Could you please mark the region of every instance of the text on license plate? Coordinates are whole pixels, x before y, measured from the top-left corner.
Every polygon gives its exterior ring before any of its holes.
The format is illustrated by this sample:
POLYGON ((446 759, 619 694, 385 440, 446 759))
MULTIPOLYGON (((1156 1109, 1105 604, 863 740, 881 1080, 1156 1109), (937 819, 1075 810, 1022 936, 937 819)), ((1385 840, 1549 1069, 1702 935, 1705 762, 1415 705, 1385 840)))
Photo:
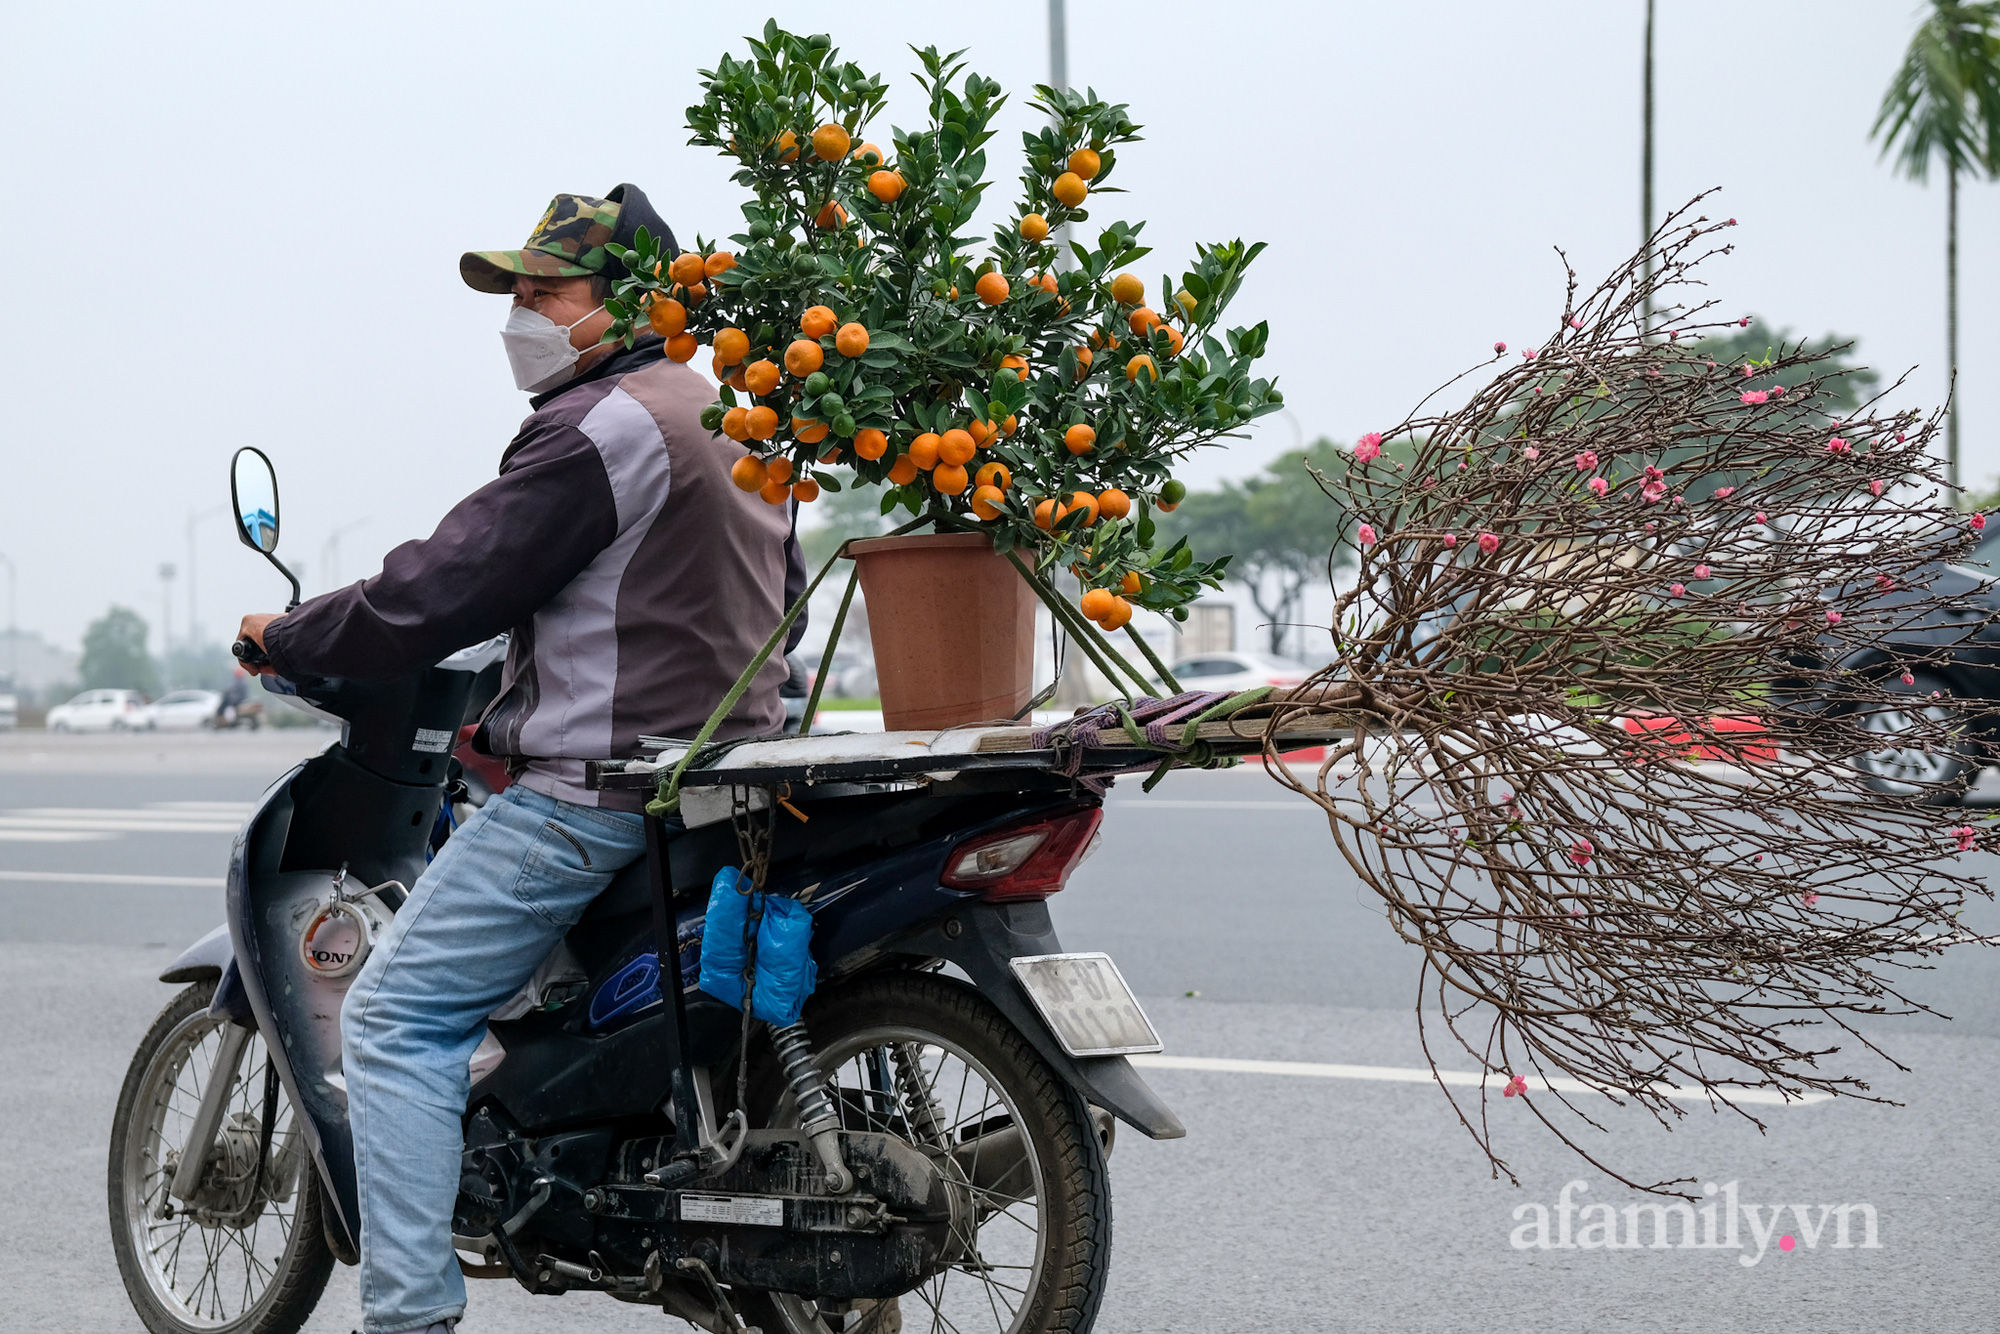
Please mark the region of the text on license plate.
POLYGON ((1104 952, 1018 957, 1009 961, 1012 970, 1065 1050, 1071 1056, 1100 1056, 1162 1051, 1163 1045, 1112 960, 1104 952))

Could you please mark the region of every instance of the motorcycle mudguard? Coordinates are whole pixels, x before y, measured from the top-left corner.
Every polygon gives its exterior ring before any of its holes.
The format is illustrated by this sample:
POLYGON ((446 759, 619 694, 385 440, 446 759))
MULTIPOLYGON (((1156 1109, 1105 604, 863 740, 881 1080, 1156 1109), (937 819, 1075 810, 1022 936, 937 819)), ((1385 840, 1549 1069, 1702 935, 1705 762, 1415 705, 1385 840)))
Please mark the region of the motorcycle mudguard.
POLYGON ((186 949, 158 977, 162 983, 182 983, 220 979, 224 968, 235 956, 228 925, 224 923, 213 929, 186 949))
POLYGON ((1044 901, 996 905, 971 901, 946 917, 931 920, 899 936, 891 947, 902 953, 943 958, 960 967, 1064 1079, 1079 1089, 1089 1102, 1108 1111, 1154 1140, 1185 1137, 1185 1127, 1123 1056, 1075 1058, 1066 1053, 1012 973, 1008 962, 1016 957, 1063 953, 1044 901))

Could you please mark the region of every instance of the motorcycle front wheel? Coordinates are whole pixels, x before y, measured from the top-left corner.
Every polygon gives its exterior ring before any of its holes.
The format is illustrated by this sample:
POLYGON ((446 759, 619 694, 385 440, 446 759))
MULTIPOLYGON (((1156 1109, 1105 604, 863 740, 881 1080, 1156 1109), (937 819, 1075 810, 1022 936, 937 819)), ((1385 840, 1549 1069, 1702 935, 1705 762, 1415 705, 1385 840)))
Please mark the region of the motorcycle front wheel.
MULTIPOLYGON (((804 1015, 817 1061, 849 1131, 889 1133, 909 1140, 945 1165, 974 1200, 966 1233, 956 1238, 959 1259, 898 1298, 877 1302, 818 1301, 809 1294, 745 1293, 739 1307, 747 1320, 771 1334, 1050 1334, 1091 1328, 1109 1276, 1111 1205, 1104 1147, 1090 1108, 995 1007, 968 986, 930 973, 898 972, 872 976, 813 999, 804 1015)), ((799 1116, 767 1047, 764 1060, 752 1064, 751 1102, 769 1126, 796 1127, 799 1116)))
POLYGON ((333 1261, 322 1232, 320 1183, 283 1085, 267 1074, 267 1054, 260 1035, 251 1037, 237 1067, 198 1188, 186 1202, 168 1194, 197 1108, 213 1074, 229 1021, 207 1014, 215 983, 202 981, 183 990, 163 1010, 139 1044, 118 1098, 112 1129, 107 1184, 112 1242, 121 1277, 141 1322, 154 1334, 293 1334, 312 1312, 328 1280, 333 1261))

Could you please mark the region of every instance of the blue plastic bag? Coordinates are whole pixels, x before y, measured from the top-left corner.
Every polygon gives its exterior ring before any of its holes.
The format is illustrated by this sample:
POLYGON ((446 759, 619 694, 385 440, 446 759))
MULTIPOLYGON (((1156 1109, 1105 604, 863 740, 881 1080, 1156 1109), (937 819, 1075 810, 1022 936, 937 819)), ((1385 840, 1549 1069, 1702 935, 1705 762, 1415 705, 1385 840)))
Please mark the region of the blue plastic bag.
MULTIPOLYGON (((758 926, 754 992, 751 1003, 753 1016, 780 1027, 797 1023, 804 1003, 816 986, 816 965, 810 955, 812 921, 809 909, 795 899, 757 894, 762 916, 758 926)), ((744 930, 751 903, 748 880, 736 867, 720 869, 712 884, 701 943, 700 989, 741 1010, 743 1004, 745 967, 744 930)))

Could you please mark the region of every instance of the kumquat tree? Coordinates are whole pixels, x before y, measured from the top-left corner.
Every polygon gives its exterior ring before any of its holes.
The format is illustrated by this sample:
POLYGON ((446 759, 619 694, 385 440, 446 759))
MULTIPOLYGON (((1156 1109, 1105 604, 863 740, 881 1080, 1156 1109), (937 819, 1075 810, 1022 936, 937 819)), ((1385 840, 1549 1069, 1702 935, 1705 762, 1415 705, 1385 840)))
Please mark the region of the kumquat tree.
POLYGON ((1986 618, 1963 601, 1985 519, 1963 513, 1932 454, 1939 418, 1844 404, 1835 349, 1800 344, 1721 364, 1699 342, 1750 322, 1720 317, 1694 273, 1734 223, 1691 217, 1692 205, 1661 228, 1651 275, 1634 259, 1592 292, 1570 284, 1554 327, 1532 347, 1494 350, 1500 370, 1461 405, 1366 436, 1321 484, 1358 522, 1359 580, 1336 593, 1331 664, 1304 690, 1262 712, 1272 729, 1318 712, 1349 719, 1355 732, 1306 780, 1273 763, 1274 775, 1323 807, 1340 852, 1424 957, 1424 1026, 1489 1076, 1473 1105, 1445 1089, 1498 1172, 1494 1107, 1522 1106, 1596 1164, 1576 1128, 1601 1125, 1607 1098, 1671 1123, 1692 1099, 1754 1117, 1756 1104, 1829 1094, 1875 1098, 1864 1079, 1829 1065, 1843 1039, 1880 1053, 1857 1019, 1923 1009, 1907 978, 1952 943, 1979 939, 1958 922, 1970 897, 1989 893, 1961 858, 2000 844, 1988 819, 1939 807, 1965 786, 1964 771, 1925 760, 1979 754, 1980 707, 1937 688, 1933 677, 1986 618))
POLYGON ((891 132, 887 150, 866 138, 887 94, 881 80, 841 60, 827 37, 790 34, 769 23, 744 60, 726 56, 704 76, 704 100, 687 114, 693 142, 736 160, 746 226, 728 251, 704 240, 674 258, 649 234, 621 254, 632 273, 608 303, 618 338, 659 332, 673 360, 692 361, 706 345, 721 392, 703 422, 746 445, 733 477, 774 504, 857 486, 883 487, 882 509, 990 532, 998 551, 1027 551, 1041 570, 1069 566, 1085 584, 1080 614, 1113 631, 1143 608, 1185 619, 1185 604, 1220 582, 1227 557, 1199 561, 1184 541, 1157 544, 1153 510, 1171 510, 1186 490, 1171 474, 1177 461, 1282 405, 1280 391, 1252 371, 1267 342, 1266 326, 1224 329, 1222 317, 1261 245, 1235 241, 1204 247, 1177 280, 1162 276, 1154 302, 1132 267, 1148 254, 1137 223, 1113 222, 1058 254, 1063 227, 1088 222, 1093 196, 1109 195, 1119 148, 1139 138, 1125 108, 1084 93, 1039 87, 1031 103, 1049 123, 1025 138, 1025 167, 1011 218, 987 242, 967 233, 988 188, 986 146, 1004 99, 999 86, 931 47, 918 52, 928 120, 921 130, 891 132))

